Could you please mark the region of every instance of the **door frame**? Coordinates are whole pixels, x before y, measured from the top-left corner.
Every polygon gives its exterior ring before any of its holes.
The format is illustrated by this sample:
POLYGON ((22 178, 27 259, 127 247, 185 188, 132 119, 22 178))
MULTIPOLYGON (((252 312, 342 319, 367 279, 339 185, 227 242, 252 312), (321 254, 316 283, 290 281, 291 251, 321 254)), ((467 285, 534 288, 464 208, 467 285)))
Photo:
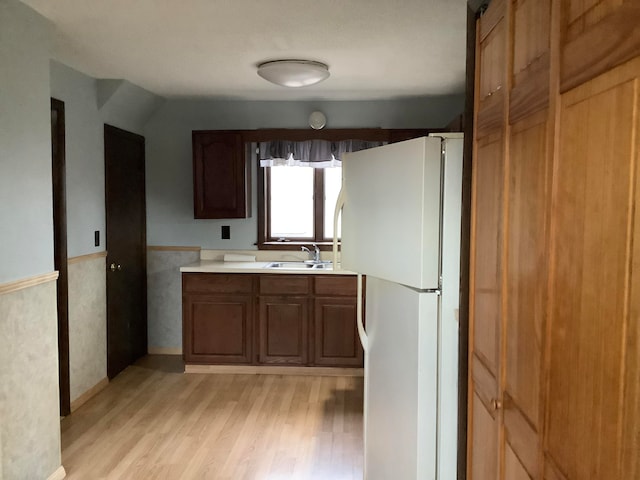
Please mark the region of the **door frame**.
POLYGON ((53 203, 54 251, 54 268, 58 271, 57 288, 58 358, 59 370, 59 385, 60 415, 65 416, 71 413, 70 400, 69 332, 68 299, 68 269, 67 236, 66 195, 65 118, 65 103, 57 99, 51 97, 51 112, 57 113, 55 125, 52 121, 52 181, 53 203))

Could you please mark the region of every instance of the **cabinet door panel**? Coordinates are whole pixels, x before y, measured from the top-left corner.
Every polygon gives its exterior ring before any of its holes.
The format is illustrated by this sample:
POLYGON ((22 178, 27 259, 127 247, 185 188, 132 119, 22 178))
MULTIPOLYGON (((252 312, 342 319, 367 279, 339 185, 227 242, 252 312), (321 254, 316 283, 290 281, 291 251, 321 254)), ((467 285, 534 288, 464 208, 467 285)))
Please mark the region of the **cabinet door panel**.
POLYGON ((184 295, 183 300, 184 317, 183 326, 183 332, 184 358, 186 362, 219 363, 251 363, 251 351, 252 317, 253 303, 250 295, 225 296, 209 295, 184 295))
POLYGON ((363 352, 357 331, 356 316, 357 302, 355 298, 316 298, 314 308, 314 327, 315 336, 314 361, 315 365, 339 366, 348 366, 363 367, 363 352))
POLYGON ((260 363, 275 364, 292 364, 303 365, 307 363, 308 353, 308 299, 304 297, 286 297, 259 297, 260 325, 260 355, 259 359, 260 363))
POLYGON ((218 294, 251 293, 253 288, 253 282, 254 276, 247 274, 222 274, 200 273, 182 273, 183 291, 187 293, 213 293, 218 294))
POLYGON ((632 262, 631 247, 638 239, 633 239, 634 190, 638 152, 638 78, 640 74, 640 58, 590 82, 563 96, 561 106, 560 151, 557 168, 557 193, 552 243, 555 247, 551 276, 552 300, 550 307, 550 352, 548 418, 545 443, 548 455, 569 480, 592 480, 604 478, 631 478, 621 470, 621 453, 626 445, 637 452, 640 424, 626 421, 626 405, 637 405, 638 364, 636 339, 628 336, 630 325, 636 325, 638 318, 629 319, 629 282, 632 262), (628 385, 624 378, 630 368, 636 377, 628 385))
MULTIPOLYGON (((355 296, 357 292, 357 280, 355 276, 319 275, 314 277, 315 295, 334 296, 355 296)), ((363 291, 365 290, 364 283, 365 278, 363 278, 363 291)))
POLYGON ((293 295, 305 295, 310 293, 311 289, 310 285, 313 277, 306 275, 288 275, 277 274, 273 275, 259 275, 259 293, 262 295, 284 294, 293 295))
POLYGON ((241 134, 230 132, 193 132, 193 164, 194 186, 194 218, 246 218, 249 214, 250 202, 247 201, 249 171, 246 167, 245 153, 241 134))

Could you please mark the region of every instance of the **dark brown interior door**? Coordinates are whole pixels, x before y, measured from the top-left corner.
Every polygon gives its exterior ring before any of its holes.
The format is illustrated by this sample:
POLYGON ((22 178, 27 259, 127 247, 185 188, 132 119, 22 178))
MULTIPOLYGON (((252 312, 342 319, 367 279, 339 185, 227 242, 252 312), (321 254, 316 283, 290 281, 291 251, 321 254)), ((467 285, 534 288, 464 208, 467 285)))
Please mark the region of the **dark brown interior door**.
POLYGON ((68 276, 66 203, 65 160, 65 115, 64 102, 51 98, 52 157, 52 183, 53 205, 54 243, 54 267, 59 273, 57 284, 58 347, 59 353, 59 378, 60 416, 67 416, 70 412, 69 342, 68 329, 68 276))
POLYGON ((105 182, 106 204, 107 281, 107 372, 110 379, 147 352, 146 289, 146 224, 145 201, 145 138, 140 136, 105 124, 105 182))

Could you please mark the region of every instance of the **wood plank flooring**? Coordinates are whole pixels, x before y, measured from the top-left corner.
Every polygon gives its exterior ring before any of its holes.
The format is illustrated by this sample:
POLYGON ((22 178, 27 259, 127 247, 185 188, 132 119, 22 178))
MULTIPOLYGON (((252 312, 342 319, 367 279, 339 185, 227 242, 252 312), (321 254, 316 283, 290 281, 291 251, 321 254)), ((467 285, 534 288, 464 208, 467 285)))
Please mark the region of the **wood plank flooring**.
POLYGON ((178 357, 150 356, 127 369, 112 381, 107 388, 62 421, 62 460, 69 480, 153 479, 278 480, 290 479, 311 480, 362 480, 363 447, 362 428, 363 382, 362 377, 323 377, 264 375, 184 374, 178 357))

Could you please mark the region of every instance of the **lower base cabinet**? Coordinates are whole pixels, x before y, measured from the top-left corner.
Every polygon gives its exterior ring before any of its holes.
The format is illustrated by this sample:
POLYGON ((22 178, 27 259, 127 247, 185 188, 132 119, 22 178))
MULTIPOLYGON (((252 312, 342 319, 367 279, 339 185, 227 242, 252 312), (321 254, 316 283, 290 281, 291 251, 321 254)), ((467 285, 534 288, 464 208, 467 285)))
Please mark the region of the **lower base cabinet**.
POLYGON ((358 367, 363 366, 363 352, 358 335, 356 322, 354 320, 356 316, 357 303, 355 298, 344 297, 346 298, 316 298, 314 304, 314 326, 315 330, 314 355, 314 365, 333 366, 358 367))
POLYGON ((183 273, 183 356, 186 363, 197 364, 276 365, 340 367, 359 368, 363 366, 363 351, 358 338, 356 322, 356 276, 321 275, 183 273))
POLYGON ((308 361, 308 328, 309 320, 308 297, 259 297, 259 350, 258 363, 269 364, 307 365, 308 361))

